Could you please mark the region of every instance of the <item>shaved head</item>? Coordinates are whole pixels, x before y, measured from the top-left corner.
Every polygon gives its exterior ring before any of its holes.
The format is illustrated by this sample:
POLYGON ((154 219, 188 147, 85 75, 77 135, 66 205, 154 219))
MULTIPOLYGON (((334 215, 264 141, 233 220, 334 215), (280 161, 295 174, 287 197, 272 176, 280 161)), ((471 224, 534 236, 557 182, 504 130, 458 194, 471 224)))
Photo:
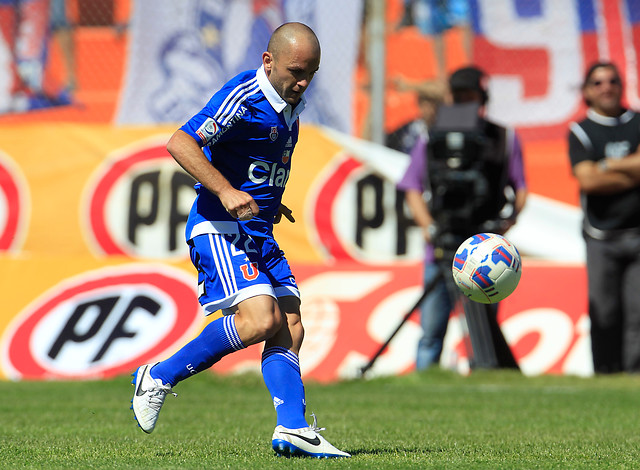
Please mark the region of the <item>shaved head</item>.
POLYGON ((310 47, 320 56, 320 45, 317 37, 312 29, 303 23, 293 22, 286 23, 278 27, 273 33, 270 39, 266 50, 271 53, 276 58, 284 51, 296 45, 305 44, 310 47))
POLYGON ((270 82, 283 100, 294 106, 298 103, 319 67, 321 53, 318 39, 312 29, 301 23, 293 22, 283 24, 274 31, 268 43, 267 51, 263 53, 263 67, 270 82))

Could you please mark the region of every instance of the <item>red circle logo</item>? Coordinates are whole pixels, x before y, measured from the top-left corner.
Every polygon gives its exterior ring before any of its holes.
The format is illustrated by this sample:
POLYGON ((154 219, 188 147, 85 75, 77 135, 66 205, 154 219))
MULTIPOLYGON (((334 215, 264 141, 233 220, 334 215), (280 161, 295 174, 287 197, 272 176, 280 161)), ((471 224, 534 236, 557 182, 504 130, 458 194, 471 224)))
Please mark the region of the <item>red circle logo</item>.
POLYGON ((27 217, 28 186, 18 169, 6 155, 0 153, 0 251, 10 251, 17 250, 24 237, 24 234, 27 217))
POLYGON ((193 179, 176 164, 164 147, 167 141, 163 138, 144 142, 108 158, 88 184, 86 215, 90 245, 100 255, 123 255, 144 259, 184 259, 189 256, 184 238, 184 230, 188 214, 195 195, 193 179))
POLYGON ((181 270, 158 264, 134 264, 100 269, 82 274, 56 285, 25 309, 8 329, 2 342, 5 346, 3 361, 8 376, 17 379, 28 379, 109 377, 130 372, 139 365, 150 361, 175 348, 181 340, 197 326, 200 314, 195 287, 196 281, 181 270))
POLYGON ((365 165, 346 154, 342 154, 318 181, 317 190, 311 196, 309 205, 312 209, 312 228, 316 230, 315 236, 327 255, 332 259, 362 262, 370 264, 386 264, 404 261, 411 263, 421 259, 424 245, 421 232, 405 214, 403 194, 399 193, 393 183, 386 181, 365 165))

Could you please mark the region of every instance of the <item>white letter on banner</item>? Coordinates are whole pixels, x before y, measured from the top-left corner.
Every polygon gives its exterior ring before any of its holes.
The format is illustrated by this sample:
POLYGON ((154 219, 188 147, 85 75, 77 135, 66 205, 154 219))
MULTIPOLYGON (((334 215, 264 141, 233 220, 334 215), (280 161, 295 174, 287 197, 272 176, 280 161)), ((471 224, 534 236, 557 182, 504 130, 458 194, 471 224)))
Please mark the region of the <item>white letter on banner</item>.
MULTIPOLYGON (((497 117, 513 126, 527 126, 560 124, 571 117, 580 102, 580 87, 583 69, 583 63, 579 19, 576 9, 576 2, 549 0, 541 0, 542 16, 523 18, 516 15, 514 0, 479 0, 478 4, 479 8, 480 28, 488 41, 497 47, 508 49, 544 49, 549 56, 548 91, 545 95, 528 98, 524 96, 523 80, 518 76, 492 75, 490 82, 490 92, 489 114, 497 117)), ((526 63, 521 63, 523 74, 529 73, 526 63)))
POLYGON ((567 314, 561 310, 550 308, 539 308, 526 310, 510 317, 501 323, 500 327, 508 344, 513 345, 527 335, 532 334, 538 334, 539 338, 534 348, 523 357, 518 359, 518 363, 521 370, 527 376, 537 375, 546 373, 567 351, 573 339, 574 333, 573 323, 567 314))
POLYGON ((340 323, 340 315, 345 313, 341 312, 337 302, 352 302, 362 299, 387 283, 392 279, 392 273, 384 271, 347 271, 343 272, 333 271, 328 271, 311 277, 301 282, 299 287, 303 301, 301 307, 301 311, 305 326, 305 345, 300 352, 300 363, 303 375, 311 371, 321 364, 331 352, 337 337, 337 329, 340 323))
POLYGON ((562 372, 566 375, 574 375, 586 377, 594 375, 593 360, 591 347, 590 328, 590 320, 587 313, 583 313, 577 322, 575 327, 577 338, 571 350, 568 354, 563 364, 562 372))
MULTIPOLYGON (((422 286, 414 286, 397 291, 391 294, 379 303, 370 314, 366 326, 366 331, 370 338, 381 344, 385 342, 401 322, 408 309, 413 306, 422 292, 422 286)), ((385 351, 378 357, 373 368, 368 371, 367 377, 396 375, 406 370, 414 364, 417 344, 421 335, 421 326, 412 322, 407 322, 390 343, 385 351)), ((338 374, 342 379, 359 377, 361 368, 368 364, 371 357, 356 351, 350 351, 346 356, 338 368, 338 374)), ((419 317, 419 313, 415 313, 416 317, 419 317)))

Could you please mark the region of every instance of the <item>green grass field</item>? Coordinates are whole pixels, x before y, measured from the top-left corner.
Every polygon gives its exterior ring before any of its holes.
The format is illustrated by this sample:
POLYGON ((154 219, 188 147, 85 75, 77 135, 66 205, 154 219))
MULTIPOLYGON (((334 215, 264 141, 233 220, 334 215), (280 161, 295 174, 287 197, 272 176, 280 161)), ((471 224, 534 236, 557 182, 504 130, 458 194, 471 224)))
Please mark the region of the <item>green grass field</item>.
POLYGON ((0 468, 142 468, 218 469, 313 468, 421 469, 426 468, 545 469, 630 469, 640 467, 640 444, 638 420, 640 377, 624 375, 598 378, 548 377, 527 378, 510 371, 476 371, 469 378, 439 370, 402 376, 325 385, 307 384, 308 415, 314 410, 328 440, 354 457, 342 460, 290 459, 276 458, 269 444, 276 418, 266 390, 259 376, 220 377, 205 373, 177 385, 178 398, 168 396, 154 434, 146 435, 137 426, 129 407, 132 390, 129 376, 103 382, 0 382, 0 468))

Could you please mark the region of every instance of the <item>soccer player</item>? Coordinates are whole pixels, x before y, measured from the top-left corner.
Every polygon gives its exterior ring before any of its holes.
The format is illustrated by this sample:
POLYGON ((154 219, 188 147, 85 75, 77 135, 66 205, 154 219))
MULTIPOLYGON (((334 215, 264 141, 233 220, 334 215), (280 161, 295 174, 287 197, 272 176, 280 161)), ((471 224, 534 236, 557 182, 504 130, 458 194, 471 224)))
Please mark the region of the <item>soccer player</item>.
POLYGON ((272 439, 272 447, 278 455, 305 455, 317 457, 351 457, 327 442, 321 435, 315 421, 310 427, 305 418, 305 396, 298 356, 304 333, 300 312, 300 295, 289 265, 273 236, 273 225, 283 215, 292 221, 291 213, 280 203, 290 172, 291 158, 299 133, 299 115, 305 107, 304 93, 319 67, 321 51, 316 34, 302 23, 286 23, 275 30, 262 57, 262 66, 257 70, 246 71, 233 78, 216 93, 202 110, 176 131, 167 144, 168 151, 183 168, 195 178, 197 195, 188 218, 186 233, 192 261, 198 272, 199 300, 207 315, 221 309, 224 315, 210 323, 198 336, 169 358, 156 364, 142 365, 134 374, 132 408, 140 426, 147 434, 153 431, 166 396, 177 383, 210 367, 226 355, 256 343, 263 342, 262 373, 277 413, 277 424, 272 439))

